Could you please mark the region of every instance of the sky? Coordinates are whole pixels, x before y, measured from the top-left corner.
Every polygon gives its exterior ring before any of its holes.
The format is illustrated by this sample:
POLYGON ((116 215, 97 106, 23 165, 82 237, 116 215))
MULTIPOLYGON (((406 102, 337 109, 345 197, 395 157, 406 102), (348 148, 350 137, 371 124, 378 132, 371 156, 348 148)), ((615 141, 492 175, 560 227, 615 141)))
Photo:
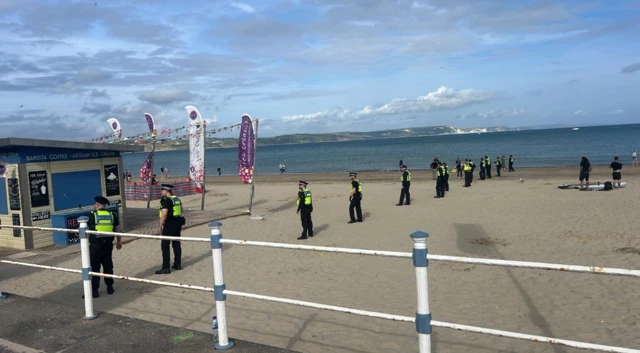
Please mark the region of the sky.
MULTIPOLYGON (((423 126, 446 125, 462 127, 616 124, 639 122, 640 104, 640 0, 622 1, 378 0, 255 0, 239 1, 215 0, 167 1, 163 0, 105 1, 0 0, 0 137, 26 137, 85 141, 111 132, 106 120, 112 117, 119 119, 125 137, 147 131, 144 113, 153 114, 158 129, 174 128, 189 124, 185 105, 196 105, 211 129, 240 123, 243 113, 260 120, 259 136, 347 131, 367 131, 423 126)), ((233 136, 237 132, 227 132, 220 137, 233 136)))

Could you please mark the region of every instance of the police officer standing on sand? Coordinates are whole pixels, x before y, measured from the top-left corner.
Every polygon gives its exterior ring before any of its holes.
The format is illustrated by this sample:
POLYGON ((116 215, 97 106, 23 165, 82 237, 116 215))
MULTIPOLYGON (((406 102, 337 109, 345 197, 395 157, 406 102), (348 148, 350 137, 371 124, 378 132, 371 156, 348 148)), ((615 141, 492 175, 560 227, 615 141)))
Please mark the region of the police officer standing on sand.
POLYGON ((501 171, 503 167, 501 158, 500 157, 496 157, 496 161, 495 162, 496 164, 497 176, 501 176, 501 171))
POLYGON ((485 159, 482 157, 481 156, 480 165, 481 170, 480 168, 479 176, 480 180, 485 180, 486 174, 486 168, 485 159))
POLYGON ((401 168, 402 173, 401 176, 401 183, 402 187, 399 202, 396 206, 402 206, 406 197, 406 205, 410 205, 410 193, 411 173, 407 169, 407 165, 402 165, 401 168))
MULTIPOLYGON (((102 267, 104 274, 113 274, 113 268, 112 253, 114 236, 103 236, 92 234, 89 237, 90 261, 92 272, 100 272, 102 267)), ((119 232, 119 221, 116 213, 106 210, 106 206, 110 203, 107 198, 100 196, 95 196, 95 211, 91 211, 87 226, 89 230, 104 232, 119 232)), ((99 291, 100 277, 96 276, 92 276, 92 298, 99 298, 99 291)), ((113 278, 104 277, 104 281, 107 287, 107 293, 112 295, 115 291, 113 287, 114 282, 113 278)), ((117 235, 116 248, 119 251, 122 247, 121 237, 117 235)))
POLYGON ((487 178, 491 179, 491 169, 492 165, 491 160, 487 157, 489 156, 485 156, 486 175, 487 178))
MULTIPOLYGON (((182 215, 183 211, 180 199, 173 194, 173 185, 167 184, 162 184, 161 194, 162 196, 158 207, 160 220, 159 227, 160 234, 166 236, 181 237, 181 227, 185 224, 185 220, 182 215)), ((171 243, 174 253, 174 264, 172 268, 175 270, 181 270, 181 241, 161 240, 162 260, 162 268, 154 273, 159 274, 170 274, 170 253, 169 244, 171 243)))
POLYGON ((476 165, 475 164, 471 158, 469 158, 468 160, 471 168, 470 179, 469 184, 471 185, 473 181, 473 174, 475 170, 476 165))
POLYGON ((510 155, 509 158, 509 172, 513 172, 516 170, 513 167, 514 159, 513 155, 510 155))
POLYGON ((362 188, 361 184, 357 178, 357 173, 353 172, 350 172, 351 185, 350 198, 349 196, 350 204, 349 209, 350 217, 350 221, 347 223, 352 224, 358 222, 363 222, 362 211, 361 207, 362 193, 362 188), (354 214, 354 210, 357 215, 357 220, 354 214))
POLYGON ((311 192, 307 188, 308 183, 304 181, 299 181, 299 188, 297 202, 297 214, 300 214, 302 227, 303 229, 301 236, 296 239, 301 240, 307 239, 307 237, 313 237, 313 226, 312 221, 311 214, 313 210, 312 197, 311 192))
POLYGON ((444 165, 440 164, 436 170, 437 175, 436 188, 436 196, 433 198, 443 198, 445 195, 445 172, 444 165))
POLYGON ((463 167, 465 179, 465 182, 464 187, 470 187, 471 185, 472 168, 470 164, 468 159, 465 159, 465 161, 463 167))
POLYGON ((443 162, 444 172, 445 175, 444 180, 444 188, 447 193, 449 190, 449 170, 448 166, 446 162, 443 162))

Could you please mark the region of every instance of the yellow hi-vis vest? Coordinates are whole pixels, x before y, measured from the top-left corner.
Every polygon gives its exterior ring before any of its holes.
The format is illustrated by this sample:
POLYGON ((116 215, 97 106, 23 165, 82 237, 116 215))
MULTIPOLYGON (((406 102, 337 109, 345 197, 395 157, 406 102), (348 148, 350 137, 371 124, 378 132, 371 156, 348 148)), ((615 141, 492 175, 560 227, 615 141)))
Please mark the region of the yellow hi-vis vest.
MULTIPOLYGON (((357 192, 361 193, 362 189, 362 186, 359 180, 360 179, 354 179, 354 181, 356 181, 358 185, 358 189, 357 192)), ((351 186, 350 191, 353 191, 354 187, 353 189, 352 183, 351 186)))
POLYGON ((444 174, 447 175, 449 174, 449 170, 448 166, 443 166, 444 170, 444 174))
POLYGON ((113 225, 114 221, 111 212, 104 210, 97 210, 93 212, 95 221, 95 230, 102 232, 114 232, 114 227, 113 225))
MULTIPOLYGON (((173 218, 181 216, 182 210, 181 202, 179 198, 174 195, 170 195, 172 196, 167 196, 172 202, 173 206, 172 211, 173 209, 173 218)), ((159 211, 159 218, 161 218, 162 214, 162 204, 160 203, 158 207, 159 211)))
MULTIPOLYGON (((411 174, 409 170, 406 170, 407 174, 408 172, 407 178, 407 182, 411 181, 411 174)), ((404 173, 404 171, 401 175, 401 182, 404 181, 404 176, 403 178, 404 173)))
MULTIPOLYGON (((308 205, 307 206, 312 204, 312 196, 310 190, 306 189, 303 189, 304 195, 305 196, 304 205, 308 205)), ((296 202, 298 206, 300 203, 300 198, 298 198, 296 202)))
POLYGON ((465 163, 463 168, 465 172, 470 171, 471 171, 472 167, 467 163, 465 163))

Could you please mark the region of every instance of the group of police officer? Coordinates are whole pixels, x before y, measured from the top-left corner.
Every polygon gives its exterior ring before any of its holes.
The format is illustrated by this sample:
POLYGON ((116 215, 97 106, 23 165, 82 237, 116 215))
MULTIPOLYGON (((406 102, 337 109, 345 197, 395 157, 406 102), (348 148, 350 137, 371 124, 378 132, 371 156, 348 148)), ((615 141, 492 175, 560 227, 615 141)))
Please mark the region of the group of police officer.
MULTIPOLYGON (((173 186, 169 184, 162 184, 161 193, 162 197, 158 206, 160 223, 159 224, 159 233, 164 236, 180 237, 182 226, 186 223, 183 215, 182 204, 179 198, 173 195, 173 186)), ((113 266, 112 253, 114 241, 114 236, 103 236, 91 234, 89 237, 90 261, 92 272, 100 272, 102 267, 103 274, 113 274, 113 266)), ((95 196, 95 210, 91 212, 87 226, 89 230, 104 232, 120 232, 119 220, 116 212, 105 210, 110 201, 102 196, 95 196)), ((171 274, 171 268, 175 270, 181 270, 181 246, 180 241, 166 240, 161 240, 162 262, 162 268, 154 273, 159 274, 171 274), (174 264, 170 268, 170 242, 174 252, 174 264)), ((99 298, 100 277, 92 276, 92 298, 99 298)), ((107 287, 107 293, 112 295, 115 291, 113 278, 104 277, 104 281, 107 287)), ((121 236, 116 236, 116 249, 120 250, 122 246, 121 236)))
MULTIPOLYGON (((304 240, 314 236, 313 230, 312 215, 313 207, 311 191, 307 188, 308 182, 300 180, 297 201, 297 214, 300 214, 302 226, 302 233, 298 240, 304 240)), ((349 174, 351 180, 349 213, 350 219, 348 223, 351 224, 358 222, 363 222, 361 205, 362 195, 362 185, 357 178, 357 173, 351 171, 349 174)), ((449 168, 446 162, 441 162, 436 158, 434 166, 436 173, 436 196, 433 198, 444 198, 446 192, 449 192, 449 168)), ((410 194, 411 174, 406 165, 402 164, 402 159, 400 163, 401 177, 401 189, 399 202, 396 206, 410 205, 411 199, 410 194)), ((465 187, 470 187, 473 181, 473 174, 475 170, 475 163, 470 159, 465 159, 464 163, 460 166, 464 173, 465 187)), ((481 161, 480 179, 491 178, 491 161, 486 155, 481 161)), ((500 172, 503 167, 500 157, 496 157, 497 176, 500 176, 500 172)), ((513 155, 509 155, 509 172, 515 171, 513 167, 514 160, 513 155)))

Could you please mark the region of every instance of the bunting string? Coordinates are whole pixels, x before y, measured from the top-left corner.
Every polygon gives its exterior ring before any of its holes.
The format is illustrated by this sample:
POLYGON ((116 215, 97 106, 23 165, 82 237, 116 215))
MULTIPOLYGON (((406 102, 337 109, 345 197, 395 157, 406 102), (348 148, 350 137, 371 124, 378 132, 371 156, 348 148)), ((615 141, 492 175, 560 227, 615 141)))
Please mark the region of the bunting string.
MULTIPOLYGON (((162 143, 168 140, 183 140, 188 139, 193 135, 189 134, 184 134, 184 130, 188 132, 190 125, 185 125, 177 128, 173 128, 158 130, 153 133, 142 133, 135 135, 125 137, 118 139, 112 134, 102 136, 89 140, 91 142, 103 143, 140 144, 146 141, 150 140, 154 137, 162 143)), ((241 123, 206 131, 205 137, 211 138, 216 134, 225 131, 233 131, 233 129, 238 128, 242 125, 241 123)))

